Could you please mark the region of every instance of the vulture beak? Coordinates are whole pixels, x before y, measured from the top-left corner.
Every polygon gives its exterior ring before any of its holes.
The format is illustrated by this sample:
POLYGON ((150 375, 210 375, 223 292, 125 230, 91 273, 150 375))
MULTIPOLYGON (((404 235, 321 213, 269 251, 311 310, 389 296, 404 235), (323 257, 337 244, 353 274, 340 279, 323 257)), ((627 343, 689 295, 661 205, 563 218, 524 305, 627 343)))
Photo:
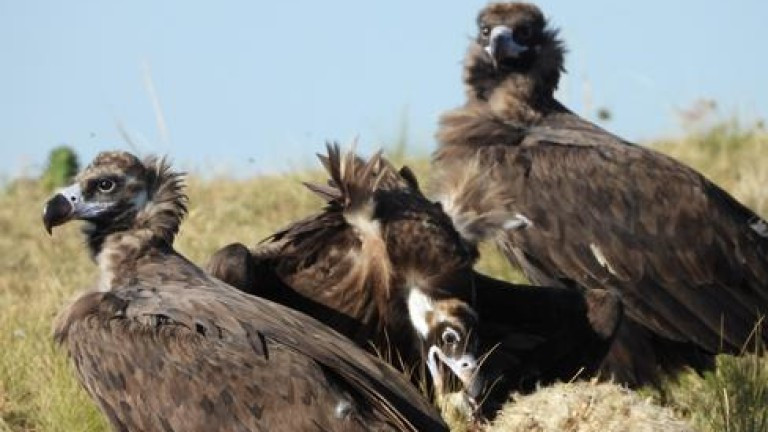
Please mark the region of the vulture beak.
POLYGON ((443 393, 443 373, 438 363, 441 363, 448 367, 461 382, 467 395, 473 399, 478 396, 482 386, 481 381, 477 376, 478 368, 478 363, 474 356, 470 354, 464 354, 457 359, 452 358, 444 354, 438 346, 434 345, 429 348, 427 359, 427 365, 438 393, 443 393))
POLYGON ((76 184, 61 190, 46 203, 43 210, 43 222, 48 233, 52 234, 53 227, 58 226, 72 219, 75 215, 76 206, 82 199, 79 185, 76 184))
POLYGON ((494 67, 498 68, 499 63, 504 60, 510 58, 516 58, 522 53, 529 49, 528 47, 518 44, 513 37, 513 31, 509 26, 500 25, 493 28, 489 36, 489 44, 484 48, 493 62, 494 67))

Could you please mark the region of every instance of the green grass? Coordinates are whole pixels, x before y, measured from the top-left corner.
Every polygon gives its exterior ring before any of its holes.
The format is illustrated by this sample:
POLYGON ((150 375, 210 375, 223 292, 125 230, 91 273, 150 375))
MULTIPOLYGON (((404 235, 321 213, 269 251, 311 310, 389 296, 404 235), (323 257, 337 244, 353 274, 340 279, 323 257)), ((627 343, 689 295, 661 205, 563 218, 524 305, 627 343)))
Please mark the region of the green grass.
POLYGON ((670 381, 664 389, 662 400, 668 405, 674 407, 682 416, 690 418, 692 424, 701 430, 735 432, 753 432, 768 431, 768 361, 764 358, 752 355, 737 357, 723 355, 717 359, 717 370, 707 373, 702 377, 692 373, 685 374, 675 381, 670 381))
MULTIPOLYGON (((36 182, 16 181, 0 192, 0 337, 0 431, 99 431, 108 429, 102 417, 74 379, 73 370, 63 355, 52 343, 50 326, 56 314, 76 292, 86 290, 95 279, 97 270, 89 258, 76 224, 57 229, 51 239, 42 228, 40 210, 48 194, 36 182)), ((288 222, 318 209, 321 202, 302 187, 300 181, 320 179, 319 171, 283 176, 258 177, 245 180, 221 178, 204 181, 193 174, 189 181, 190 215, 183 225, 177 244, 177 249, 201 265, 213 251, 230 242, 237 241, 252 244, 288 222)), ((703 377, 687 374, 668 384, 657 400, 668 405, 678 414, 686 416, 698 429, 706 431, 765 431, 768 406, 768 363, 764 358, 748 357, 739 359, 720 357, 718 371, 703 377)), ((768 141, 764 131, 729 122, 708 131, 698 133, 684 139, 657 143, 658 148, 693 165, 763 215, 768 212, 768 141)), ((483 247, 480 268, 494 275, 513 280, 522 280, 491 247, 483 247)), ((428 162, 410 161, 422 183, 428 178, 428 162)), ((578 386, 570 386, 567 391, 580 391, 578 386)))

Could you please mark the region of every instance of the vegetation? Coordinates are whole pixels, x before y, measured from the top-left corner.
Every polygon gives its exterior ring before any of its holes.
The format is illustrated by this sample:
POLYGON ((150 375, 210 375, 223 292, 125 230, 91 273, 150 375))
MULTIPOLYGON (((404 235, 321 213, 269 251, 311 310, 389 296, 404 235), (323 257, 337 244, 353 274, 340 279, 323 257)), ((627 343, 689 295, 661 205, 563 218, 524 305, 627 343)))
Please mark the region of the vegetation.
POLYGON ((67 185, 78 172, 79 166, 77 156, 74 150, 67 146, 59 146, 50 151, 48 164, 42 176, 41 181, 43 187, 47 190, 52 190, 55 188, 67 185))
POLYGON ((529 395, 519 396, 514 399, 488 429, 487 432, 558 432, 562 431, 577 432, 654 432, 658 431, 673 432, 688 432, 693 430, 691 426, 674 413, 672 409, 654 404, 649 398, 643 398, 635 392, 614 384, 593 382, 560 383, 543 388, 529 395))
MULTIPOLYGON (((39 211, 51 185, 45 180, 38 182, 15 182, 15 186, 0 193, 0 296, 0 431, 99 431, 108 429, 103 418, 75 380, 72 367, 50 339, 50 327, 56 313, 75 293, 87 289, 98 271, 90 260, 75 223, 55 230, 52 239, 44 232, 39 211)), ((685 417, 695 429, 706 431, 760 431, 768 429, 768 360, 752 356, 737 358, 722 356, 717 371, 702 377, 689 373, 667 384, 660 392, 635 393, 607 384, 564 384, 535 393, 534 397, 518 398, 505 409, 503 430, 688 430, 675 417, 685 417), (553 429, 537 419, 546 417, 555 422, 557 415, 564 420, 553 429)), ((317 209, 321 202, 301 186, 300 181, 319 180, 319 171, 283 176, 260 177, 244 180, 221 178, 204 181, 194 175, 189 179, 190 213, 176 244, 179 250, 201 265, 215 249, 234 240, 252 244, 290 221, 317 209)), ((689 163, 763 215, 768 214, 768 134, 759 127, 744 127, 733 120, 678 140, 669 140, 655 144, 659 149, 689 163)), ((502 278, 521 280, 491 247, 485 247, 480 268, 502 278)), ((428 178, 428 164, 423 161, 411 161, 422 183, 428 178)))

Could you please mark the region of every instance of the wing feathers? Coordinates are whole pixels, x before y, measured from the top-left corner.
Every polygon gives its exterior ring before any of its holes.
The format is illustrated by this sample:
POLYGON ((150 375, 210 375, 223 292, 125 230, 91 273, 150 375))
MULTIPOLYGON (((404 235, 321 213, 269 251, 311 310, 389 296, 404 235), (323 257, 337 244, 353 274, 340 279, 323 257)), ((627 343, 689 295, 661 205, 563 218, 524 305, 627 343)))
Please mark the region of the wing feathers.
MULTIPOLYGON (((502 248, 536 282, 575 284, 590 288, 611 288, 621 293, 630 317, 672 343, 692 343, 704 352, 740 352, 758 318, 768 310, 768 240, 749 227, 762 219, 695 171, 660 153, 624 142, 612 135, 565 112, 545 117, 539 125, 522 130, 524 140, 510 132, 514 128, 478 108, 469 106, 443 117, 441 147, 435 155, 440 172, 460 176, 473 159, 479 161, 490 188, 500 185, 515 210, 531 220, 531 228, 508 233, 502 248)), ((451 182, 443 180, 443 189, 451 189, 451 182)), ((699 355, 686 348, 677 353, 699 355)), ((764 326, 763 337, 768 341, 768 326, 764 326)))
POLYGON ((348 390, 360 396, 350 401, 372 408, 370 412, 360 411, 355 430, 367 430, 366 416, 373 415, 396 430, 444 429, 433 410, 399 373, 364 353, 343 337, 307 317, 289 309, 255 298, 211 281, 213 285, 199 288, 168 285, 160 292, 138 286, 124 288, 117 292, 88 294, 80 298, 67 315, 58 338, 68 346, 86 386, 108 412, 113 412, 112 422, 119 429, 123 426, 140 430, 157 430, 165 421, 176 430, 197 430, 206 423, 216 430, 224 425, 234 431, 239 423, 247 430, 303 430, 321 424, 322 429, 337 430, 341 423, 331 415, 348 390), (324 367, 333 372, 346 391, 329 382, 324 367), (122 397, 132 398, 139 394, 147 396, 125 402, 133 409, 117 409, 122 397), (303 398, 304 415, 290 416, 299 398, 303 398), (104 380, 111 374, 118 378, 104 380))

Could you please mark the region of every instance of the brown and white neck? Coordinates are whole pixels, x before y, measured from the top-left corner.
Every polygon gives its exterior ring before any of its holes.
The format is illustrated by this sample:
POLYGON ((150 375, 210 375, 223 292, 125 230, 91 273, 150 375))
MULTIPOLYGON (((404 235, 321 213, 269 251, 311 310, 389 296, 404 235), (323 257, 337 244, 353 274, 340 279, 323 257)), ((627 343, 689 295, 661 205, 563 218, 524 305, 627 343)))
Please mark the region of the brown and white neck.
POLYGON ((100 249, 94 256, 100 271, 98 291, 110 291, 127 283, 135 276, 137 262, 153 248, 157 247, 163 243, 151 230, 145 228, 118 232, 108 235, 104 238, 100 249))

